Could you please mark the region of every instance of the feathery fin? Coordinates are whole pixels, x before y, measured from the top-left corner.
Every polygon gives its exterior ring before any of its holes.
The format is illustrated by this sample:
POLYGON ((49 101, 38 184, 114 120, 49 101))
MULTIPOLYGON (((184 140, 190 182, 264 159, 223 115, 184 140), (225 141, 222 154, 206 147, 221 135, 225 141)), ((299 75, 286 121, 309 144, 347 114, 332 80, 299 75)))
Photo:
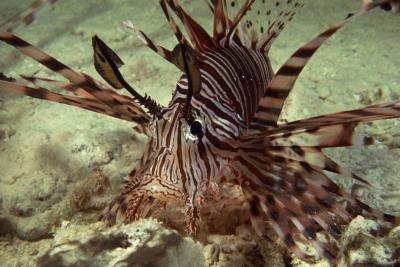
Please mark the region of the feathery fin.
POLYGON ((286 99, 303 69, 317 50, 337 31, 355 18, 365 13, 364 11, 359 11, 359 12, 348 18, 327 29, 297 50, 276 73, 265 92, 264 96, 260 101, 258 110, 255 115, 254 119, 265 124, 267 127, 272 125, 276 126, 278 118, 281 112, 284 103, 286 99))

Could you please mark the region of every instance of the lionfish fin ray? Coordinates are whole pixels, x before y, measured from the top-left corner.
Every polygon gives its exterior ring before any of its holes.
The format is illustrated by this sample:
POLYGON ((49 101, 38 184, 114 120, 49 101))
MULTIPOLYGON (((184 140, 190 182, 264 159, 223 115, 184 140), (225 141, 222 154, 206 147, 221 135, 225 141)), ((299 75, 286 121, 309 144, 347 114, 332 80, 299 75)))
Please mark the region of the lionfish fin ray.
MULTIPOLYGON (((293 225, 292 218, 294 218, 286 208, 279 205, 280 201, 269 192, 264 190, 259 189, 255 190, 245 187, 244 192, 249 205, 251 222, 254 228, 257 229, 257 234, 262 237, 267 239, 271 239, 266 232, 268 229, 264 222, 269 219, 269 223, 281 241, 289 251, 293 253, 301 259, 305 259, 309 257, 298 245, 295 240, 295 236, 298 232, 293 225)), ((319 247, 319 243, 314 240, 313 244, 319 247)))
POLYGON ((29 43, 15 35, 11 33, 7 32, 0 32, 0 40, 7 43, 33 59, 47 68, 59 74, 64 77, 72 83, 80 87, 96 98, 101 102, 108 102, 101 98, 99 93, 96 97, 96 91, 100 90, 96 86, 92 81, 88 81, 87 77, 73 70, 64 64, 29 43))
POLYGON ((73 83, 56 80, 50 78, 37 76, 35 75, 30 76, 28 75, 20 75, 21 78, 27 82, 31 83, 37 86, 39 82, 43 82, 63 89, 72 93, 77 96, 81 97, 95 101, 97 101, 97 99, 93 97, 94 96, 90 94, 85 91, 74 84, 73 83))
MULTIPOLYGON (((78 73, 64 64, 15 35, 8 32, 0 32, 0 40, 7 43, 38 62, 49 69, 63 76, 73 84, 85 91, 100 103, 101 103, 113 109, 120 114, 129 114, 135 117, 139 117, 141 119, 133 120, 139 123, 148 122, 150 118, 145 112, 135 113, 135 110, 124 105, 118 100, 117 94, 110 94, 108 88, 106 88, 89 75, 82 73, 78 73)), ((142 111, 142 109, 135 109, 138 111, 142 111)))
MULTIPOLYGON (((110 107, 106 106, 100 102, 91 94, 74 84, 69 82, 61 81, 43 77, 35 76, 20 75, 24 80, 37 86, 39 82, 40 82, 63 89, 78 96, 82 99, 89 100, 96 102, 103 105, 109 109, 112 110, 110 107)), ((110 89, 102 89, 102 91, 108 94, 118 101, 119 105, 123 106, 125 112, 122 113, 126 114, 123 116, 134 117, 139 117, 146 118, 146 121, 149 120, 147 113, 131 98, 125 95, 121 95, 110 89)), ((140 124, 142 121, 136 121, 140 124)), ((134 119, 129 121, 135 121, 134 119)))
POLYGON ((215 4, 214 13, 214 23, 213 36, 217 41, 218 42, 223 38, 226 36, 226 32, 229 25, 229 19, 226 4, 226 0, 217 0, 215 4))
POLYGON ((357 138, 353 138, 352 132, 348 129, 353 129, 354 126, 360 123, 365 123, 380 120, 399 118, 400 116, 400 101, 395 102, 372 105, 363 108, 340 112, 317 116, 305 119, 289 122, 273 129, 268 130, 264 133, 272 138, 278 136, 300 134, 306 132, 312 133, 318 131, 321 136, 324 131, 325 133, 325 141, 328 142, 329 138, 329 132, 325 129, 330 129, 334 131, 332 136, 335 137, 339 133, 349 133, 345 136, 347 140, 331 140, 332 144, 328 145, 331 146, 362 145, 367 145, 374 142, 370 137, 357 138))
POLYGON ((164 13, 165 16, 173 32, 177 39, 179 44, 190 45, 189 41, 186 38, 178 26, 174 19, 171 15, 167 6, 166 1, 168 0, 160 0, 160 4, 164 13))
POLYGON ((215 11, 215 3, 214 5, 213 0, 204 0, 206 4, 212 13, 213 15, 215 11))
POLYGON ((297 0, 292 1, 288 1, 279 1, 275 3, 275 7, 268 9, 266 13, 268 20, 268 26, 262 27, 261 34, 262 38, 257 41, 256 48, 261 51, 265 54, 268 54, 270 48, 273 43, 278 37, 285 27, 294 17, 298 11, 300 9, 305 5, 297 0), (276 11, 275 17, 271 19, 273 12, 271 11, 276 11), (280 7, 278 10, 278 6, 280 7))
POLYGON ((308 128, 301 131, 285 132, 285 134, 269 136, 273 145, 286 146, 290 146, 295 145, 303 147, 325 148, 330 147, 359 146, 370 145, 374 144, 374 139, 360 134, 357 134, 355 130, 358 123, 341 123, 343 124, 326 125, 316 126, 312 128, 308 128))
POLYGON ((249 10, 255 1, 256 0, 246 0, 241 7, 233 20, 230 24, 229 29, 229 30, 226 36, 225 42, 228 46, 231 43, 234 36, 236 32, 238 26, 240 22, 249 10))
POLYGON ((337 31, 356 17, 361 15, 366 12, 360 11, 359 12, 349 17, 324 31, 307 43, 298 49, 283 65, 276 73, 266 89, 265 93, 259 104, 258 112, 255 113, 254 119, 267 125, 276 125, 284 103, 286 99, 303 69, 317 50, 337 31))
POLYGON ((134 26, 132 22, 129 20, 123 22, 124 26, 129 29, 136 33, 141 41, 149 48, 166 60, 171 63, 173 63, 173 59, 172 52, 169 50, 161 46, 156 44, 142 31, 134 26))
POLYGON ((143 123, 140 116, 136 116, 135 114, 124 114, 117 112, 105 105, 96 101, 97 100, 92 100, 74 96, 68 96, 52 92, 44 88, 38 86, 32 87, 20 84, 13 82, 8 82, 0 79, 0 88, 7 91, 24 95, 39 99, 55 102, 88 110, 98 113, 110 116, 124 120, 128 121, 135 122, 143 123))
POLYGON ((371 185, 368 181, 357 175, 345 168, 338 164, 334 161, 325 155, 320 148, 307 147, 303 147, 293 144, 287 147, 283 146, 275 145, 267 146, 268 151, 271 155, 284 157, 287 162, 291 162, 296 161, 302 164, 310 164, 314 168, 315 168, 333 173, 335 173, 344 177, 348 177, 358 181, 364 186, 370 187, 371 185))
POLYGON ((200 24, 195 21, 191 16, 186 13, 184 9, 180 6, 177 0, 161 0, 164 2, 166 1, 171 9, 172 9, 182 22, 188 34, 195 49, 201 52, 210 49, 214 48, 216 45, 215 41, 200 24))

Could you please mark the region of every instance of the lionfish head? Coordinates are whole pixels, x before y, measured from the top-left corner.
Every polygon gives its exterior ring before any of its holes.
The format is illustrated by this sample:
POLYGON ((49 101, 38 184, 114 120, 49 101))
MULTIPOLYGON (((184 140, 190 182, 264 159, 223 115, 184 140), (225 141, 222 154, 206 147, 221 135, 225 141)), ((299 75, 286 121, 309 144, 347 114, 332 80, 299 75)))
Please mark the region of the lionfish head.
MULTIPOLYGON (((116 55, 96 37, 94 41, 96 66, 99 73, 115 88, 125 87, 152 115, 152 120, 147 126, 146 131, 150 137, 149 145, 139 167, 131 176, 125 187, 126 196, 132 199, 132 193, 151 196, 159 200, 174 199, 183 200, 191 210, 200 206, 205 194, 222 180, 224 170, 237 153, 240 133, 248 127, 257 108, 268 82, 273 77, 269 60, 266 56, 272 42, 284 27, 284 23, 291 20, 300 4, 294 1, 283 1, 293 7, 278 13, 276 19, 265 32, 263 27, 258 28, 249 20, 242 24, 245 14, 251 10, 254 0, 247 0, 239 7, 235 16, 230 19, 226 1, 212 1, 208 4, 214 15, 213 35, 212 36, 181 7, 176 0, 161 0, 160 4, 178 43, 172 51, 156 44, 144 33, 133 26, 131 22, 125 22, 125 26, 135 31, 147 46, 183 72, 174 91, 172 99, 167 107, 162 107, 148 96, 142 97, 125 82, 120 75, 105 75, 107 67, 102 67, 100 58, 109 58, 108 66, 120 62, 116 55), (185 37, 170 13, 171 9, 181 21, 187 32, 189 39, 185 37)), ((272 9, 266 9, 266 16, 270 15, 272 9)), ((231 8, 237 5, 236 1, 231 1, 231 8)))

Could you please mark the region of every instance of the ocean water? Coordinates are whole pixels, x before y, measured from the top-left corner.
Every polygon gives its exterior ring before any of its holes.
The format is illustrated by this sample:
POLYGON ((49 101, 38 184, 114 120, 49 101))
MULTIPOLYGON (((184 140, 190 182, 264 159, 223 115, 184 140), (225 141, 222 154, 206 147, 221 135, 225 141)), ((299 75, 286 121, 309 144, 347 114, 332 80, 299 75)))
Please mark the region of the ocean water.
MULTIPOLYGON (((56 243, 54 237, 66 222, 75 226, 95 224, 103 206, 118 193, 123 180, 138 162, 143 151, 146 139, 132 131, 133 124, 72 107, 6 93, 0 89, 0 266, 34 266, 34 262, 56 243)), ((96 34, 121 56, 125 64, 121 70, 124 76, 140 93, 152 96, 163 105, 167 104, 180 74, 178 70, 142 44, 135 34, 124 28, 120 22, 129 19, 155 41, 171 49, 177 44, 157 1, 101 0, 60 0, 52 8, 43 12, 34 24, 17 28, 15 33, 71 67, 99 78, 93 67, 91 37, 96 34)), ((341 30, 317 52, 303 72, 285 108, 284 117, 289 121, 322 114, 357 108, 372 104, 400 100, 400 16, 376 10, 350 23, 341 30)), ((398 213, 400 202, 400 134, 399 119, 359 126, 359 133, 375 137, 380 143, 374 146, 327 150, 328 154, 338 162, 366 178, 380 190, 363 193, 363 198, 376 207, 398 213)), ((352 0, 313 1, 305 0, 305 6, 287 27, 272 47, 270 57, 275 70, 299 47, 315 35, 358 9, 360 1, 352 0)), ((249 258, 237 249, 230 253, 222 252, 218 262, 209 260, 208 245, 216 243, 220 246, 233 241, 225 237, 239 235, 239 227, 245 219, 238 219, 237 224, 227 221, 236 216, 233 212, 214 227, 218 230, 205 233, 200 239, 205 244, 204 255, 208 266, 239 266, 243 262, 250 266, 265 263, 265 250, 257 261, 249 258)), ((59 78, 4 43, 0 43, 0 71, 15 78, 19 74, 36 74, 59 78)), ((210 30, 212 23, 212 15, 202 0, 182 1, 187 11, 210 30)), ((30 5, 30 0, 8 1, 0 0, 0 24, 30 5)), ((181 230, 182 220, 178 212, 174 210, 161 216, 167 219, 167 226, 181 230)), ((283 266, 282 250, 278 250, 273 266, 283 266)), ((336 181, 346 188, 350 187, 351 181, 335 176, 336 181)), ((259 240, 253 236, 251 240, 261 247, 259 240)))

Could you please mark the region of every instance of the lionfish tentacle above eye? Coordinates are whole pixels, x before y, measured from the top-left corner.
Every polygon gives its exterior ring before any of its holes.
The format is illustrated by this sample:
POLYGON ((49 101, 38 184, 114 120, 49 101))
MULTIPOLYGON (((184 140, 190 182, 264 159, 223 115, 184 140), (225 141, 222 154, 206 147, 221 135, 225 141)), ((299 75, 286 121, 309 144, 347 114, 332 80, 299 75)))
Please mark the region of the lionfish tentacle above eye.
POLYGON ((57 0, 35 0, 27 9, 11 18, 11 19, 0 25, 0 29, 11 32, 16 28, 22 24, 22 25, 27 26, 34 22, 40 14, 41 12, 57 2, 57 0))
POLYGON ((150 113, 154 115, 158 115, 162 107, 154 100, 147 95, 143 96, 140 94, 128 83, 126 81, 118 69, 123 65, 123 63, 119 56, 109 47, 96 35, 92 37, 92 43, 94 55, 94 65, 97 72, 101 75, 103 79, 107 81, 113 88, 118 89, 125 88, 134 98, 138 103, 146 108, 150 113))
POLYGON ((190 47, 183 44, 180 44, 177 48, 179 54, 178 57, 177 64, 184 72, 186 76, 187 82, 187 95, 186 100, 182 108, 182 112, 181 116, 185 118, 189 125, 194 120, 190 110, 191 106, 191 101, 194 94, 198 94, 201 89, 201 75, 197 60, 195 51, 190 47))
POLYGON ((284 103, 289 94, 294 87, 295 83, 303 69, 317 50, 337 31, 356 17, 361 15, 366 12, 362 10, 357 13, 349 17, 324 31, 296 51, 277 72, 272 80, 269 84, 264 96, 260 101, 258 110, 254 117, 253 128, 266 128, 275 127, 276 125, 284 103))

